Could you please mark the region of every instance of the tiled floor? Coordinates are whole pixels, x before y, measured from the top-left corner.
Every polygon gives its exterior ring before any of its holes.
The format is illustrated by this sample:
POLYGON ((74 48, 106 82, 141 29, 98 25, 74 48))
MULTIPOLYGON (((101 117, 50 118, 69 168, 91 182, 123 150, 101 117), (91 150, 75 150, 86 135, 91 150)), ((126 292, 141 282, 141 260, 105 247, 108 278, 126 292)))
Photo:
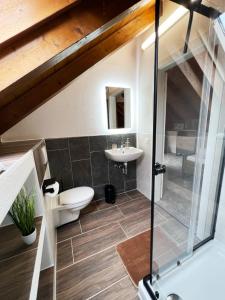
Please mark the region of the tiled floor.
POLYGON ((193 183, 194 167, 193 168, 193 174, 187 175, 185 171, 182 166, 182 157, 174 154, 165 154, 165 163, 167 167, 167 171, 164 178, 164 187, 162 200, 158 201, 158 205, 175 217, 176 219, 187 227, 188 227, 190 223, 192 202, 192 187, 193 183))
MULTIPOLYGON (((137 299, 137 291, 130 279, 116 251, 115 247, 118 243, 147 230, 150 228, 150 201, 138 191, 132 191, 118 196, 116 203, 115 205, 108 204, 103 200, 93 201, 81 214, 80 220, 63 226, 58 229, 57 258, 57 300, 62 300, 108 299, 112 300, 117 299, 130 300, 137 299)), ((182 243, 185 238, 183 225, 179 224, 171 223, 177 221, 172 219, 170 215, 165 212, 161 208, 157 207, 155 214, 155 226, 159 227, 165 235, 178 245, 182 243), (176 226, 176 235, 171 226, 176 226)), ((163 251, 159 251, 160 256, 165 255, 167 250, 169 255, 172 255, 162 242, 163 251)), ((159 249, 161 245, 156 245, 159 249)))

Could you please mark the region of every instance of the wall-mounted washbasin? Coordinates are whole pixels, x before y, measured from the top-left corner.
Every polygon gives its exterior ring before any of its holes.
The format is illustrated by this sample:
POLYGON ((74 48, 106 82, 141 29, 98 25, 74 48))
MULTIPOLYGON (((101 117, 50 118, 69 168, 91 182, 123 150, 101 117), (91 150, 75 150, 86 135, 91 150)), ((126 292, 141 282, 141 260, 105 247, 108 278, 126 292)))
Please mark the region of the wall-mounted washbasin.
POLYGON ((122 162, 126 163, 130 161, 136 160, 143 154, 143 150, 133 147, 127 147, 122 148, 119 148, 107 150, 105 150, 105 154, 107 158, 117 162, 122 162))

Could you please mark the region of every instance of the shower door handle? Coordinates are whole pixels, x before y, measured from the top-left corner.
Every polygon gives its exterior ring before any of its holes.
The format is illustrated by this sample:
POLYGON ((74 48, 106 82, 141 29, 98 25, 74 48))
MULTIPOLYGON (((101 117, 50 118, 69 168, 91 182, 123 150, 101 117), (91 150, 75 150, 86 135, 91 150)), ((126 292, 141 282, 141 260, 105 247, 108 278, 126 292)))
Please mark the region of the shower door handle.
POLYGON ((153 173, 154 176, 156 176, 160 174, 164 174, 166 171, 166 166, 157 162, 156 162, 154 166, 153 173))

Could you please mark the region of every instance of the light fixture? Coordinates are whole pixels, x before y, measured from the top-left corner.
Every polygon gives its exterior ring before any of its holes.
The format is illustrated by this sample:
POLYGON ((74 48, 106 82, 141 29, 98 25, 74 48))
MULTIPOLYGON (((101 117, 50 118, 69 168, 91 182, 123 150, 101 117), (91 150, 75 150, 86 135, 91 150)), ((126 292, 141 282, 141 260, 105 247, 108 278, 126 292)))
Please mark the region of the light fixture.
MULTIPOLYGON (((173 12, 159 27, 159 36, 161 36, 163 34, 171 27, 176 23, 187 13, 188 13, 188 9, 182 6, 181 6, 173 12)), ((153 44, 155 40, 155 32, 154 32, 143 42, 141 47, 143 51, 144 50, 145 50, 153 44)))

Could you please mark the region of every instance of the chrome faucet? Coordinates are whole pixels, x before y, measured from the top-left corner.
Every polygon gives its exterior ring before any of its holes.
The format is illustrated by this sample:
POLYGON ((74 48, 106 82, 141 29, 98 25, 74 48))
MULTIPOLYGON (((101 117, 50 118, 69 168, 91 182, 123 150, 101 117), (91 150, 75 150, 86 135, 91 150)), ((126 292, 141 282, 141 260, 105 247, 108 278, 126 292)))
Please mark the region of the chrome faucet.
POLYGON ((129 148, 130 146, 130 140, 131 139, 127 138, 125 144, 125 148, 129 148))
POLYGON ((130 146, 130 140, 131 139, 127 138, 125 144, 123 139, 122 137, 121 143, 121 147, 120 148, 122 149, 131 147, 130 146))
POLYGON ((125 146, 123 138, 121 140, 121 147, 119 148, 123 149, 125 146))

